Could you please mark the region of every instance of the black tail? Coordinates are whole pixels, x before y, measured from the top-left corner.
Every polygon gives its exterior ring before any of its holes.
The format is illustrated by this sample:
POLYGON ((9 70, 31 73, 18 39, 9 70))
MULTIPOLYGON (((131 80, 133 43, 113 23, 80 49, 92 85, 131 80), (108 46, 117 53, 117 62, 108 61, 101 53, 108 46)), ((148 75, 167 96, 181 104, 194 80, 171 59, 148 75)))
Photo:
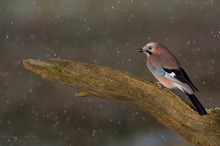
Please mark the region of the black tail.
POLYGON ((207 113, 204 107, 203 106, 194 94, 188 94, 186 93, 189 98, 193 104, 197 111, 200 115, 206 115, 207 113))

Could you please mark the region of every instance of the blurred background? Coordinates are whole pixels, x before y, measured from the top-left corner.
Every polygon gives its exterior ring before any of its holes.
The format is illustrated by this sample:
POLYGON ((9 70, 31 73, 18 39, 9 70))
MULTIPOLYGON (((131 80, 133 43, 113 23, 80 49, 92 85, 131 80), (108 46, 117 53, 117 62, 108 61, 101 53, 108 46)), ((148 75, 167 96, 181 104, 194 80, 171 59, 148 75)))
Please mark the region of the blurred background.
MULTIPOLYGON (((0 100, 0 146, 21 146, 25 145, 40 146, 75 146, 79 145, 90 146, 192 146, 186 140, 160 123, 152 116, 135 107, 112 101, 93 97, 78 98, 74 96, 79 90, 49 81, 25 69, 22 64, 22 60, 29 58, 50 61, 50 58, 60 58, 114 67, 123 70, 146 80, 156 81, 145 66, 146 55, 136 53, 137 49, 152 41, 160 42, 169 48, 177 57, 193 81, 200 91, 197 95, 206 108, 220 106, 220 98, 218 98, 220 75, 219 63, 220 57, 219 49, 220 45, 220 17, 219 1, 209 0, 169 0, 165 1, 153 0, 65 0, 46 0, 42 1, 30 0, 21 0, 17 1, 7 0, 1 0, 0 5, 0 100)), ((175 92, 188 102, 187 98, 179 92, 175 92)))

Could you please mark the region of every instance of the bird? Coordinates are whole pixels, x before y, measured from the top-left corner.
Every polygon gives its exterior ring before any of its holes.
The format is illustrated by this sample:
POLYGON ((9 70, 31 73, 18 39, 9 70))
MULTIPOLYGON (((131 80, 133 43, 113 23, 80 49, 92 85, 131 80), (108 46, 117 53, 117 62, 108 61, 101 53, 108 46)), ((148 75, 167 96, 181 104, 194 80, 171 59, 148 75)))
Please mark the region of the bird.
POLYGON ((185 93, 192 103, 199 115, 206 115, 207 113, 204 107, 195 95, 195 91, 198 91, 197 87, 193 84, 191 80, 185 71, 181 66, 179 62, 175 56, 171 53, 169 49, 162 44, 155 42, 151 42, 149 43, 148 43, 143 47, 137 50, 138 52, 143 53, 147 55, 147 59, 146 64, 148 68, 153 75, 159 82, 161 84, 165 87, 172 90, 175 89, 179 89, 185 93))

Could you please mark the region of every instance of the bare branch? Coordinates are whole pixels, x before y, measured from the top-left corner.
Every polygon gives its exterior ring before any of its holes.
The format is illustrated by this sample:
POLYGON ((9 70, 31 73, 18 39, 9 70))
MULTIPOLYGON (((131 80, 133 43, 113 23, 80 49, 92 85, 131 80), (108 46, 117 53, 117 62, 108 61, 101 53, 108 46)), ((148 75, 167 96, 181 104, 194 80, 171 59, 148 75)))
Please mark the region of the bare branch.
POLYGON ((218 108, 208 110, 208 115, 204 116, 201 116, 186 104, 183 100, 167 89, 160 89, 154 84, 119 70, 110 67, 100 66, 84 63, 57 59, 53 59, 53 63, 49 63, 44 61, 28 59, 23 61, 24 66, 28 69, 43 76, 43 78, 51 80, 74 87, 93 95, 107 99, 115 100, 133 105, 142 109, 153 116, 170 129, 172 129, 181 135, 186 139, 195 145, 202 146, 219 146, 220 142, 220 109, 218 108))

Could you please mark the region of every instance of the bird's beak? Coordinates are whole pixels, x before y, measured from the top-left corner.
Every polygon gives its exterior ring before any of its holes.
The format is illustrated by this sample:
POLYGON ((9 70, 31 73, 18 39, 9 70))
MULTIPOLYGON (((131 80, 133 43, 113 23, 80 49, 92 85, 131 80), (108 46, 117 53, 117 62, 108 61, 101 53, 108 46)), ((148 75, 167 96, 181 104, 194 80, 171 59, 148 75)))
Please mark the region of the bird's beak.
POLYGON ((141 48, 137 50, 137 52, 142 53, 144 52, 143 48, 141 48))

